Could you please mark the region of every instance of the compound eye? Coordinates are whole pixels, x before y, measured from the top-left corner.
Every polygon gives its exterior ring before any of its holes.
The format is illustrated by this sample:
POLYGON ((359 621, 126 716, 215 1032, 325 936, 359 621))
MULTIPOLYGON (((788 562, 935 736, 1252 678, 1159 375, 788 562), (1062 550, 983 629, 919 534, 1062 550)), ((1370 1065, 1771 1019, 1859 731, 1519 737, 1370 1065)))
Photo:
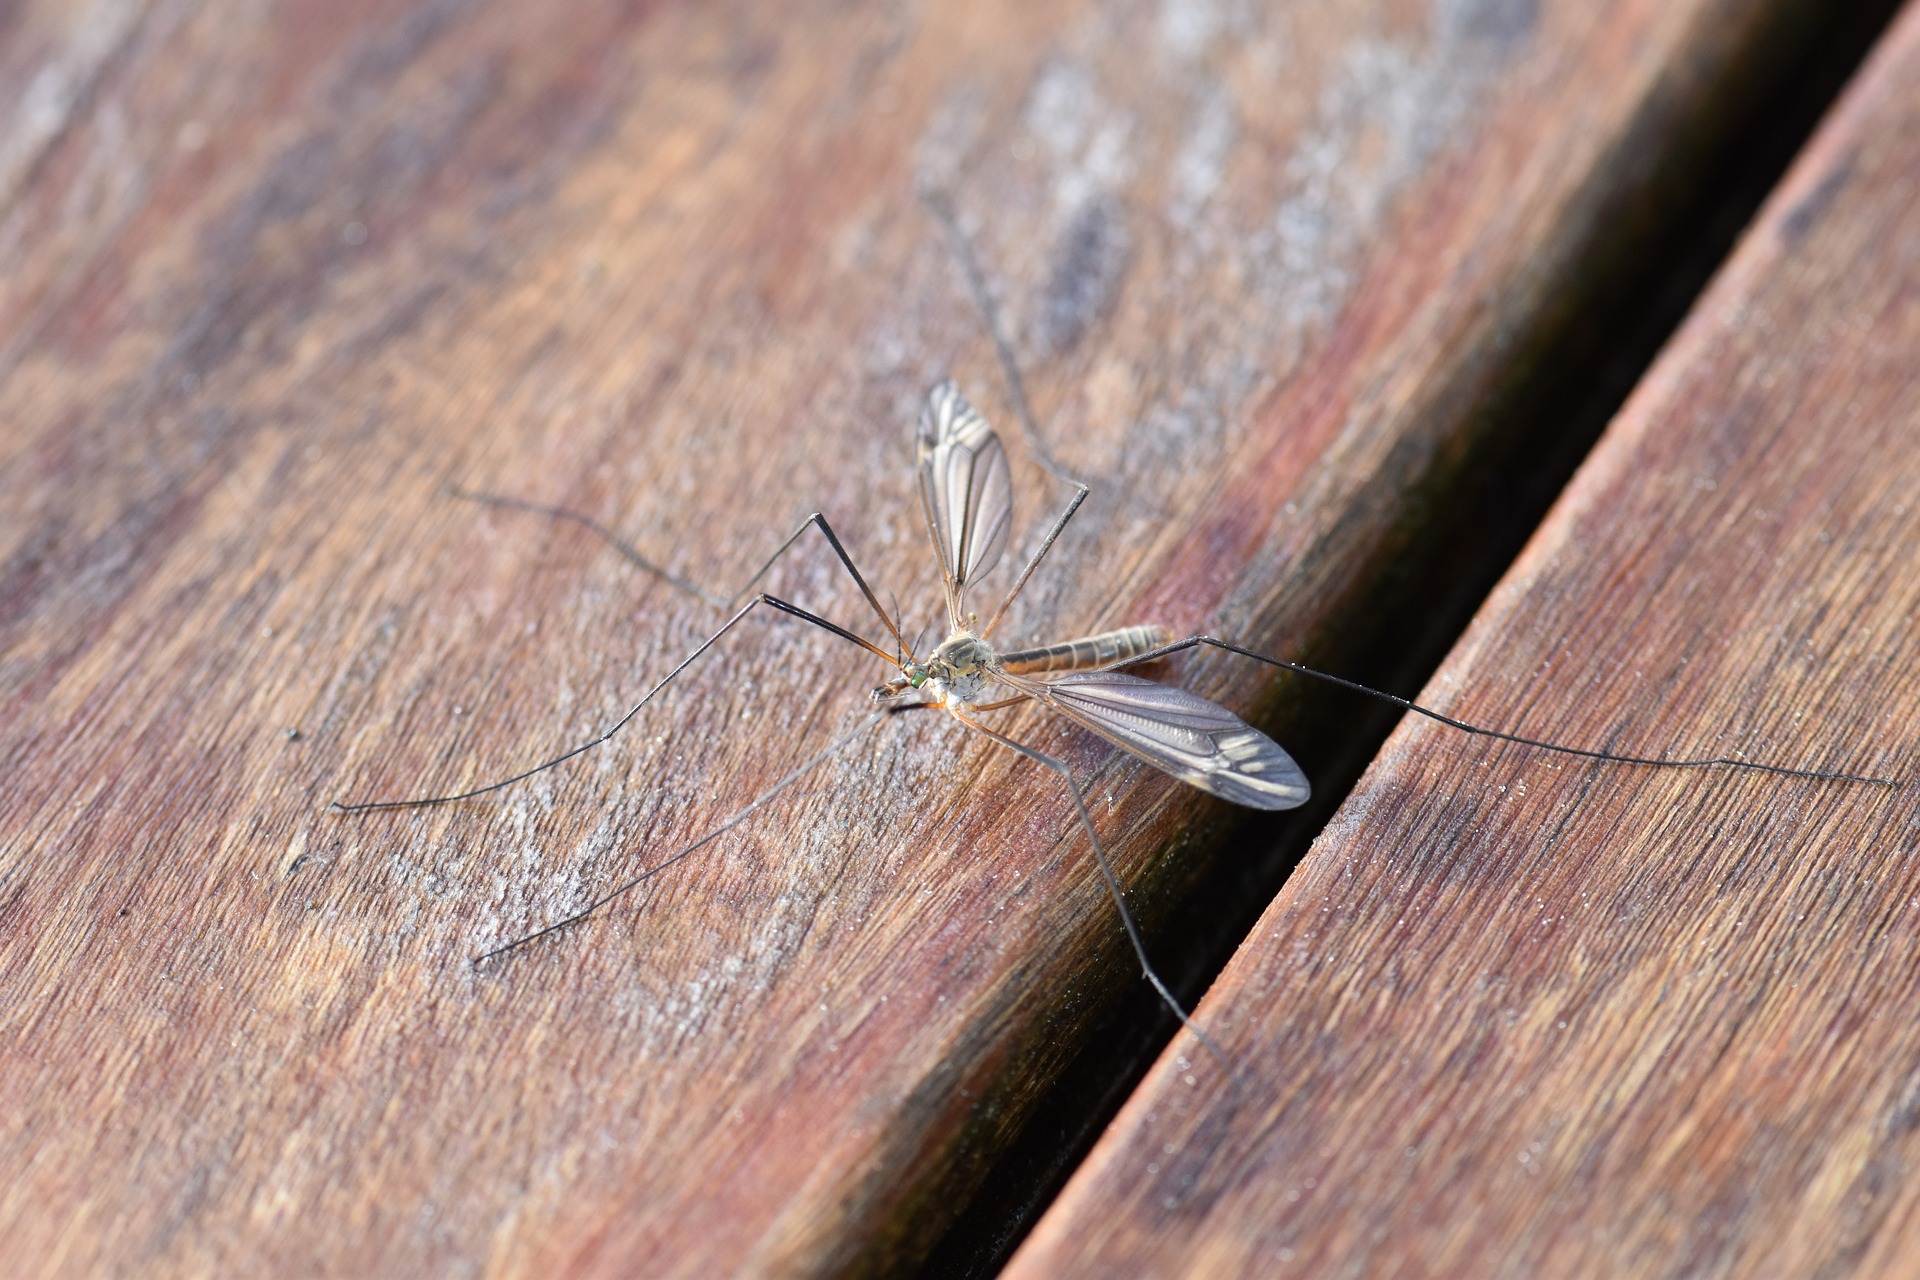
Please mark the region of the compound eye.
POLYGON ((925 672, 916 668, 908 674, 908 679, 911 686, 916 689, 921 688, 925 683, 928 677, 925 672))

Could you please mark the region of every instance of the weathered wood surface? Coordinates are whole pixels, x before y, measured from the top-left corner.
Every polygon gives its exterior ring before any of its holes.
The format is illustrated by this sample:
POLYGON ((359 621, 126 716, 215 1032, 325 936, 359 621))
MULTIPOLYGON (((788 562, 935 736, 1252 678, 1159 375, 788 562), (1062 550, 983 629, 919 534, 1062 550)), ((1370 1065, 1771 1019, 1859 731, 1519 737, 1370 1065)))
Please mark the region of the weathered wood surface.
MULTIPOLYGON (((1750 2, 1334 4, 1251 18, 1232 6, 398 3, 98 4, 12 8, 0 33, 0 512, 0 789, 0 1236, 13 1269, 73 1273, 808 1272, 902 1262, 924 1248, 1132 963, 1058 791, 1032 769, 932 719, 888 726, 755 822, 610 915, 491 973, 467 959, 707 829, 849 716, 883 670, 817 632, 756 620, 620 740, 578 768, 455 810, 343 820, 325 802, 474 784, 597 730, 718 619, 579 533, 450 500, 449 481, 575 505, 700 580, 731 586, 808 510, 825 509, 875 581, 929 619, 934 577, 907 482, 905 428, 928 382, 950 367, 1005 421, 988 345, 913 187, 950 185, 1001 289, 1056 453, 1097 492, 1008 632, 1021 639, 1139 619, 1214 629, 1305 657, 1377 628, 1379 593, 1473 459, 1489 402, 1634 255, 1647 193, 1686 163, 1732 85, 1821 6, 1750 2)), ((1743 680, 1714 717, 1742 747, 1785 745, 1784 715, 1833 689, 1795 748, 1879 757, 1895 636, 1801 597, 1725 650, 1743 680)), ((1236 815, 1031 716, 1007 722, 1082 771, 1150 927, 1236 815)), ((1643 701, 1561 724, 1655 739, 1698 730, 1700 701, 1586 632, 1608 598, 1585 584, 1534 640, 1563 654, 1592 642, 1609 681, 1503 657, 1472 711, 1535 721, 1512 682, 1643 701)), ((1887 802, 1752 782, 1608 779, 1597 814, 1651 788, 1688 816, 1739 801, 1784 827, 1887 802)), ((1450 745, 1455 781, 1423 804, 1499 798, 1496 769, 1549 789, 1587 775, 1450 745)), ((814 545, 774 573, 780 591, 861 626, 857 597, 814 545)), ((1230 705, 1291 725, 1263 675, 1197 659, 1172 674, 1230 705)), ((1482 866, 1517 913, 1556 864, 1540 839, 1522 862, 1433 861, 1435 890, 1482 866)), ((1840 539, 1824 562, 1895 618, 1890 570, 1842 553, 1891 540, 1822 512, 1840 539)), ((1717 915, 1680 981, 1700 1000, 1735 1000, 1721 966, 1750 926, 1717 915)), ((1526 926, 1569 982, 1584 972, 1555 897, 1526 926)), ((1062 493, 1020 457, 1022 541, 1062 493)), ((1817 537, 1778 502, 1748 536, 1817 537)), ((1827 882, 1842 902, 1883 901, 1862 870, 1827 882)), ((1713 588, 1747 590, 1751 561, 1730 554, 1713 588)), ((1869 998, 1835 1027, 1893 1029, 1869 998)))
POLYGON ((1920 886, 1914 547, 1920 536, 1920 7, 1910 6, 1425 695, 1424 702, 1470 719, 1623 750, 1745 755, 1905 778, 1902 792, 1759 777, 1632 771, 1471 743, 1414 719, 1402 726, 1199 1010, 1249 1076, 1240 1094, 1165 1062, 1130 1103, 1010 1268, 1010 1275, 1912 1276, 1920 1268, 1920 886))

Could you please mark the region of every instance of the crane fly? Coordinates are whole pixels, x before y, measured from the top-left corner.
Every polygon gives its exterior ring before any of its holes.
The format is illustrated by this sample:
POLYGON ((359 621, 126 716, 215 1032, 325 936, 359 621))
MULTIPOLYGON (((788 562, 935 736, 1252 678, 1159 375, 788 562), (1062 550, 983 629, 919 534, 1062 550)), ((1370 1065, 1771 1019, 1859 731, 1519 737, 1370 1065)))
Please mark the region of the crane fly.
POLYGON ((974 714, 1034 700, 1185 782, 1242 805, 1271 810, 1297 808, 1312 794, 1305 774, 1279 744, 1228 710, 1192 692, 1115 670, 1213 639, 1200 636, 1176 643, 1163 625, 1133 626, 1038 648, 999 652, 988 639, 1089 493, 1081 483, 985 626, 974 629, 967 590, 1000 562, 1012 521, 1013 495, 1008 458, 999 436, 950 379, 934 387, 920 416, 916 436, 918 490, 943 581, 949 636, 921 660, 820 512, 808 517, 731 600, 706 592, 633 551, 600 524, 577 513, 496 495, 465 492, 461 495, 492 505, 556 516, 585 525, 639 565, 715 605, 732 607, 810 527, 819 529, 895 645, 893 650, 793 603, 763 592, 756 594, 600 736, 521 773, 463 792, 404 800, 333 804, 342 813, 434 805, 483 796, 545 771, 611 739, 667 685, 757 608, 764 606, 819 627, 881 658, 897 672, 870 692, 874 714, 815 754, 703 838, 564 919, 475 957, 481 964, 583 919, 723 834, 889 713, 941 707, 967 727, 1061 775, 1143 971, 1162 1000, 1190 1028, 1190 1017, 1154 970, 1076 780, 1065 762, 982 724, 974 714))
POLYGON ((333 804, 348 813, 449 803, 492 793, 562 764, 612 739, 668 685, 756 610, 765 608, 816 626, 876 656, 895 672, 870 692, 871 713, 802 760, 746 805, 678 852, 597 896, 567 917, 475 956, 481 965, 585 919, 730 831, 891 714, 938 707, 971 730, 1060 775, 1139 966, 1159 998, 1218 1060, 1228 1062, 1156 972, 1078 784, 1066 762, 982 724, 975 714, 1032 701, 1178 779, 1241 806, 1267 810, 1294 809, 1310 799, 1310 784, 1299 766, 1271 737, 1203 696, 1119 670, 1199 647, 1211 647, 1386 702, 1470 735, 1597 761, 1669 768, 1727 767, 1797 778, 1899 787, 1894 780, 1725 757, 1646 757, 1571 746, 1465 723, 1405 698, 1202 633, 1176 639, 1161 625, 1130 626, 1048 646, 1001 652, 989 638, 1091 491, 1052 462, 1035 427, 1017 363, 999 322, 996 305, 947 196, 929 190, 921 199, 942 230, 989 334, 1029 451, 1041 466, 1075 489, 987 623, 975 629, 967 592, 1001 560, 1012 522, 1013 494, 1007 455, 999 436, 950 379, 933 387, 918 420, 915 438, 917 489, 942 576, 949 635, 921 661, 822 513, 808 515, 734 595, 722 598, 651 560, 588 515, 519 498, 455 489, 458 497, 580 524, 638 567, 731 615, 599 736, 522 772, 466 791, 400 800, 333 804), (892 648, 755 586, 809 530, 817 528, 883 628, 892 648))

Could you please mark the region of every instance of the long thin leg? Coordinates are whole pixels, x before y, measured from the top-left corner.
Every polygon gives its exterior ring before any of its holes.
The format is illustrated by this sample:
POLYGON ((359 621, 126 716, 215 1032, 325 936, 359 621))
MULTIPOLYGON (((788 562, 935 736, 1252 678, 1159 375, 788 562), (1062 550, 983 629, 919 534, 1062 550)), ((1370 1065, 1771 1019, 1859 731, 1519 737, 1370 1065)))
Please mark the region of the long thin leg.
POLYGON ((818 528, 877 616, 905 653, 904 643, 895 620, 883 607, 821 512, 812 513, 792 533, 787 536, 738 591, 724 598, 657 564, 592 517, 572 510, 502 495, 447 486, 454 496, 499 508, 527 512, 572 522, 595 534, 634 565, 718 609, 734 610, 770 569, 802 537, 809 527, 818 528))
POLYGON ((429 806, 473 798, 501 789, 555 767, 608 741, 631 721, 662 689, 730 631, 755 608, 763 604, 824 629, 873 653, 891 664, 894 660, 885 650, 855 633, 797 606, 763 593, 750 601, 647 691, 645 695, 612 725, 596 737, 536 766, 490 784, 457 793, 400 800, 359 802, 350 804, 335 800, 331 806, 339 812, 353 813, 386 809, 429 806))
POLYGON ((1678 768, 1729 767, 1798 778, 1878 785, 1898 789, 1899 781, 1843 772, 1790 767, 1730 757, 1686 758, 1644 757, 1576 747, 1468 724, 1399 696, 1279 658, 1264 655, 1210 635, 1193 635, 1114 664, 1115 669, 1147 662, 1193 647, 1207 645, 1366 695, 1439 722, 1458 731, 1557 753, 1618 764, 1678 768))
POLYGON ((1088 838, 1098 867, 1146 978, 1165 1005, 1232 1076, 1233 1069, 1224 1052, 1193 1020, 1154 969, 1135 921, 1125 901, 1123 891, 1107 857, 1080 790, 1065 762, 988 728, 949 705, 949 712, 963 724, 1015 752, 1058 773, 1066 786, 1088 838))
POLYGON ((465 489, 449 484, 445 488, 452 496, 497 508, 535 514, 573 523, 589 530, 635 566, 716 608, 725 610, 736 607, 739 599, 780 555, 786 551, 804 530, 804 525, 786 540, 743 590, 732 597, 722 597, 677 574, 644 555, 601 522, 581 512, 510 496, 465 489))
POLYGON ((851 741, 869 731, 883 719, 885 713, 873 712, 809 757, 717 827, 670 857, 604 893, 564 919, 505 943, 475 957, 472 964, 479 966, 584 920, 727 833, 824 761, 835 755, 851 741))
POLYGON ((969 241, 959 226, 951 200, 944 192, 923 188, 920 198, 945 235, 970 296, 988 331, 1011 396, 1029 450, 1044 469, 1071 485, 1079 483, 1056 464, 1044 446, 1037 428, 1011 346, 1001 327, 998 310, 969 241))
POLYGON ((1075 480, 1076 492, 1028 561, 1007 595, 981 632, 982 639, 988 637, 1027 583, 1029 579, 1088 495, 1089 487, 1075 480))
POLYGON ((1089 486, 1065 473, 1051 458, 1041 440, 1012 347, 1001 326, 998 311, 969 241, 961 230, 950 200, 938 191, 922 191, 921 198, 947 238, 969 293, 988 331, 1028 447, 1037 461, 1052 474, 1077 490, 1019 575, 1014 585, 979 634, 988 638, 1088 495, 1089 486))
POLYGON ((979 703, 971 704, 971 710, 976 711, 996 710, 1026 702, 1031 700, 1031 695, 1023 694, 987 703, 979 703))

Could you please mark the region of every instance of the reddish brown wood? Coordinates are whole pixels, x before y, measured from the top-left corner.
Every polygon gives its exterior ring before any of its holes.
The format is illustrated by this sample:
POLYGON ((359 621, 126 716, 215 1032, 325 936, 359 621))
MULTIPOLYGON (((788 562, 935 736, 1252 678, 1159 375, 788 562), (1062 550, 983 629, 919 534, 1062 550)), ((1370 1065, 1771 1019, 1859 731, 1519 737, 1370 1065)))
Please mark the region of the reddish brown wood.
MULTIPOLYGON (((930 718, 874 736, 756 824, 588 927, 488 974, 467 959, 711 827, 858 708, 877 664, 799 626, 755 622, 598 759, 491 800, 430 813, 341 820, 326 801, 477 783, 592 733, 717 621, 578 533, 451 500, 450 481, 586 509, 692 576, 730 585, 808 510, 827 510, 874 579, 927 619, 934 577, 907 485, 905 428, 928 383, 949 366, 1005 421, 989 348, 913 187, 952 186, 1005 301, 1055 450, 1097 493, 1007 633, 1021 641, 1136 620, 1210 627, 1307 657, 1357 630, 1479 443, 1489 405, 1632 246, 1629 214, 1771 44, 1820 6, 1744 0, 1305 5, 1255 19, 1233 6, 491 3, 97 4, 9 8, 0 43, 0 680, 8 710, 0 730, 0 1239, 15 1269, 75 1273, 819 1272, 902 1263, 924 1250, 1132 966, 1062 797, 1043 775, 930 718)), ((1081 769, 1150 927, 1186 882, 1164 852, 1198 861, 1237 816, 1031 716, 1008 723, 1081 769)), ((815 545, 774 574, 779 590, 862 627, 858 599, 815 545)), ((1848 633, 1805 607, 1779 620, 1783 646, 1813 635, 1824 678, 1897 693, 1885 670, 1835 667, 1848 633)), ((1235 707, 1279 709, 1260 673, 1207 658, 1171 674, 1235 707)), ((1780 743, 1772 683, 1718 718, 1742 746, 1780 743)), ((1065 496, 1022 455, 1016 467, 1027 531, 1065 496)), ((1696 724, 1639 669, 1618 688, 1696 724)), ((1739 784, 1671 794, 1759 798, 1781 791, 1739 784)), ((1497 682, 1474 710, 1517 715, 1497 682)))
POLYGON ((1913 625, 1920 589, 1911 554, 1920 526, 1920 9, 1911 6, 1423 699, 1468 719, 1629 750, 1750 756, 1895 776, 1904 790, 1590 766, 1523 749, 1480 746, 1413 719, 1403 726, 1199 1011, 1246 1071, 1241 1089, 1169 1061, 1134 1098, 1012 1266, 1010 1275, 1906 1276, 1920 1270, 1920 1031, 1920 868, 1916 867, 1913 625))

